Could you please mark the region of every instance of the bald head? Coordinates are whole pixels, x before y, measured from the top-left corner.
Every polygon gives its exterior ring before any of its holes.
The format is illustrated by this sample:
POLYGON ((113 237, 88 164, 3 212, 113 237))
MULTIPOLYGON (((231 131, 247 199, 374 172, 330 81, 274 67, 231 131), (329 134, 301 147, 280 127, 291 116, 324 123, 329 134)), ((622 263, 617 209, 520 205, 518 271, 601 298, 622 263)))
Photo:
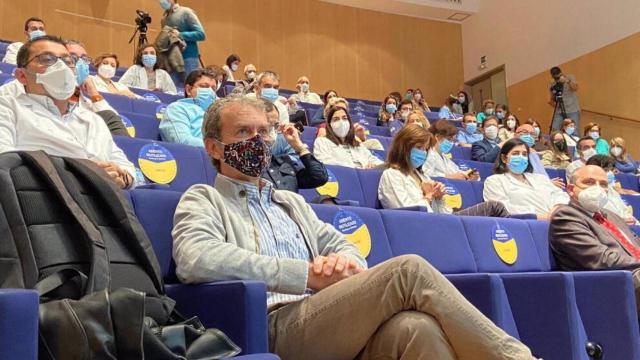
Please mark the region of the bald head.
POLYGON ((572 199, 578 201, 578 194, 583 190, 592 186, 599 186, 606 190, 607 190, 609 185, 608 182, 607 174, 601 167, 594 165, 587 165, 576 170, 571 177, 569 187, 568 185, 567 190, 572 199))

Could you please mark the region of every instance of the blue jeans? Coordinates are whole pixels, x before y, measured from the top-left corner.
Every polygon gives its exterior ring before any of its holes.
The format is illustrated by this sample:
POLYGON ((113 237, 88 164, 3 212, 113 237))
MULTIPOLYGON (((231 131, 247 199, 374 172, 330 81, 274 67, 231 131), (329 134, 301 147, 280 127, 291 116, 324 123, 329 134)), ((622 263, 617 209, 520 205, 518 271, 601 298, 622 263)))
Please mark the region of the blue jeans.
MULTIPOLYGON (((194 70, 200 68, 199 57, 190 57, 188 58, 184 58, 185 70, 184 74, 185 78, 194 70)), ((177 88, 184 88, 184 82, 177 73, 174 72, 170 74, 177 88)), ((180 92, 180 90, 177 91, 180 92)))
MULTIPOLYGON (((563 118, 561 113, 558 108, 552 121, 552 129, 555 130, 559 130, 562 125, 564 118, 563 118)), ((579 112, 575 112, 567 113, 567 118, 571 118, 575 123, 576 130, 580 129, 580 112, 578 111, 579 112)))

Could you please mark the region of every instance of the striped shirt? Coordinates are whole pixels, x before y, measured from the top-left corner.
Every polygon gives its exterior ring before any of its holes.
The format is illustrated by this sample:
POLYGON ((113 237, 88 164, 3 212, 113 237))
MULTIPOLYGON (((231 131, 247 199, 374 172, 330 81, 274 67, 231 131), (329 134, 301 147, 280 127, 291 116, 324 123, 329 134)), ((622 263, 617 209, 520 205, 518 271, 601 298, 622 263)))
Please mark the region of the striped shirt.
MULTIPOLYGON (((298 225, 289 217, 281 207, 271 201, 272 184, 266 181, 261 190, 255 185, 243 183, 247 196, 249 211, 258 234, 259 242, 259 250, 261 255, 282 258, 289 258, 310 261, 310 254, 298 225)), ((308 290, 304 295, 294 295, 271 292, 267 292, 267 301, 268 305, 284 302, 296 301, 310 295, 312 291, 308 290)))

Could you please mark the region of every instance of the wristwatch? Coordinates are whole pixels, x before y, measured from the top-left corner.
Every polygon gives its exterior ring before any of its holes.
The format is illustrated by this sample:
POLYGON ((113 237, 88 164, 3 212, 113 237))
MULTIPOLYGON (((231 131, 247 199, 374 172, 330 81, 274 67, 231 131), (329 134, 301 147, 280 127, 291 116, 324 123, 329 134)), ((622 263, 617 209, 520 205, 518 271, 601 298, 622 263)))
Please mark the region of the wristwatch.
POLYGON ((91 96, 90 100, 91 100, 92 103, 95 103, 104 100, 104 97, 102 95, 98 94, 98 95, 91 96))

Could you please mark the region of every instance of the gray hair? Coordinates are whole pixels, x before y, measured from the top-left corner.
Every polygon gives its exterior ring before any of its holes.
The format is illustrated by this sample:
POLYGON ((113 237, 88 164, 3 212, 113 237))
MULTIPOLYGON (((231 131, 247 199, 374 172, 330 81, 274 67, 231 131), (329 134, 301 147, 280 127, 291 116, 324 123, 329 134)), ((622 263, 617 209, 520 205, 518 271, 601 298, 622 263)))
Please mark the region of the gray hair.
POLYGON ((256 84, 260 85, 264 77, 265 78, 271 78, 277 81, 280 81, 280 79, 277 73, 273 71, 268 70, 259 74, 256 79, 256 84))
MULTIPOLYGON (((258 99, 242 96, 238 97, 233 97, 223 98, 216 101, 210 106, 206 112, 203 120, 202 129, 203 139, 205 140, 209 138, 220 141, 221 135, 221 129, 222 113, 227 109, 235 106, 239 106, 243 108, 252 108, 266 114, 266 108, 264 103, 259 99, 258 99)), ((219 170, 220 162, 212 157, 211 158, 212 164, 219 170)))

